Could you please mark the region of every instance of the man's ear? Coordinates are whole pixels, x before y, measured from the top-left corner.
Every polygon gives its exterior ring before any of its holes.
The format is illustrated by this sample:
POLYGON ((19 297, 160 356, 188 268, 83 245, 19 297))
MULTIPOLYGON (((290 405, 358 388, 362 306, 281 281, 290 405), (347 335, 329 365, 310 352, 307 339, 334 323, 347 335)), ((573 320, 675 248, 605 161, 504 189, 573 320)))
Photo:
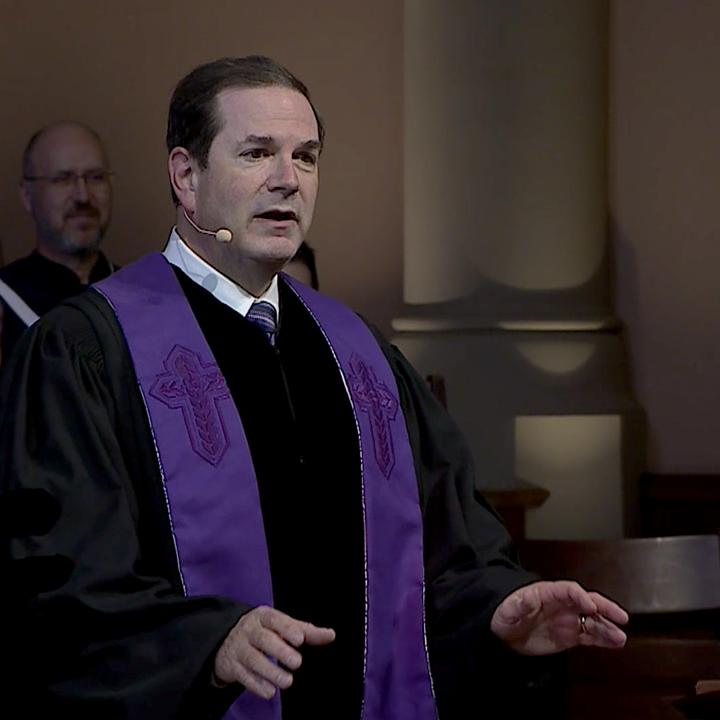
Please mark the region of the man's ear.
POLYGON ((195 177, 195 163, 190 154, 185 148, 179 147, 175 147, 170 153, 168 160, 168 167, 170 182, 173 189, 180 203, 188 212, 193 213, 195 210, 195 192, 196 188, 195 177))
POLYGON ((32 213, 32 202, 30 192, 30 184, 24 180, 20 182, 19 188, 19 192, 21 201, 27 212, 32 213))

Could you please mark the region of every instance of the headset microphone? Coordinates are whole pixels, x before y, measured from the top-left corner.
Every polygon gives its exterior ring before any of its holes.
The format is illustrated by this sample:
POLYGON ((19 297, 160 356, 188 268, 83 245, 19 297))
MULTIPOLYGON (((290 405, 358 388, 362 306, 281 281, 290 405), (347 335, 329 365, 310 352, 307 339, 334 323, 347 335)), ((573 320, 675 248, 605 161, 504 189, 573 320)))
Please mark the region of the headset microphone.
POLYGON ((218 241, 222 243, 229 243, 232 239, 232 234, 230 230, 226 228, 221 228, 216 231, 210 231, 199 227, 188 215, 184 207, 183 209, 183 213, 186 219, 197 232, 213 236, 218 241))

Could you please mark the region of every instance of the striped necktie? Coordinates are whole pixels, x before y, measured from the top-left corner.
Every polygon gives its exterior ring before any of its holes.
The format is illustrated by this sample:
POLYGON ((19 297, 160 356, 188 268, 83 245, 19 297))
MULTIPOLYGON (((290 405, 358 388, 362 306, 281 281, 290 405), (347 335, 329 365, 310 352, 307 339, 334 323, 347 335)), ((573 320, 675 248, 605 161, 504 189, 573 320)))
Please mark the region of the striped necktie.
POLYGON ((273 305, 266 301, 255 301, 246 315, 246 319, 261 329, 266 336, 271 345, 275 346, 275 338, 277 327, 277 316, 276 311, 273 305))

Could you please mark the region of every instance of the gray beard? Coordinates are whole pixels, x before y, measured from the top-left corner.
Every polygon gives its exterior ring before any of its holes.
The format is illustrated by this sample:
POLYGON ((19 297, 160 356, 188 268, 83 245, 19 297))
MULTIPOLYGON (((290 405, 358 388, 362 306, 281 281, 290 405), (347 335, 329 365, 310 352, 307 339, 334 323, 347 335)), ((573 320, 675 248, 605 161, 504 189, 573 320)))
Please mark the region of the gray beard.
POLYGON ((53 248, 58 252, 64 255, 82 258, 93 256, 98 253, 101 241, 106 228, 100 228, 95 238, 79 243, 70 235, 63 232, 53 234, 48 240, 47 245, 53 248))

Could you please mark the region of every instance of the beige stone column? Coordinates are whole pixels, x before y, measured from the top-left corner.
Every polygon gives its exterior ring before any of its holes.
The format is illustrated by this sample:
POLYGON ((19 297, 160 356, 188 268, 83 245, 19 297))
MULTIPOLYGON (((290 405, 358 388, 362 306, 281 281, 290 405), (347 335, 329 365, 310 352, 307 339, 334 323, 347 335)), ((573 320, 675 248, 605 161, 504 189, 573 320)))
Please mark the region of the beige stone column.
POLYGON ((420 372, 445 375, 449 407, 473 447, 480 487, 509 487, 520 478, 549 487, 551 496, 544 506, 528 515, 528 531, 538 537, 608 537, 622 534, 627 491, 642 459, 642 446, 628 453, 628 438, 637 436, 636 409, 627 380, 620 331, 612 313, 611 284, 606 240, 607 0, 405 0, 405 316, 395 319, 396 341, 420 372))

